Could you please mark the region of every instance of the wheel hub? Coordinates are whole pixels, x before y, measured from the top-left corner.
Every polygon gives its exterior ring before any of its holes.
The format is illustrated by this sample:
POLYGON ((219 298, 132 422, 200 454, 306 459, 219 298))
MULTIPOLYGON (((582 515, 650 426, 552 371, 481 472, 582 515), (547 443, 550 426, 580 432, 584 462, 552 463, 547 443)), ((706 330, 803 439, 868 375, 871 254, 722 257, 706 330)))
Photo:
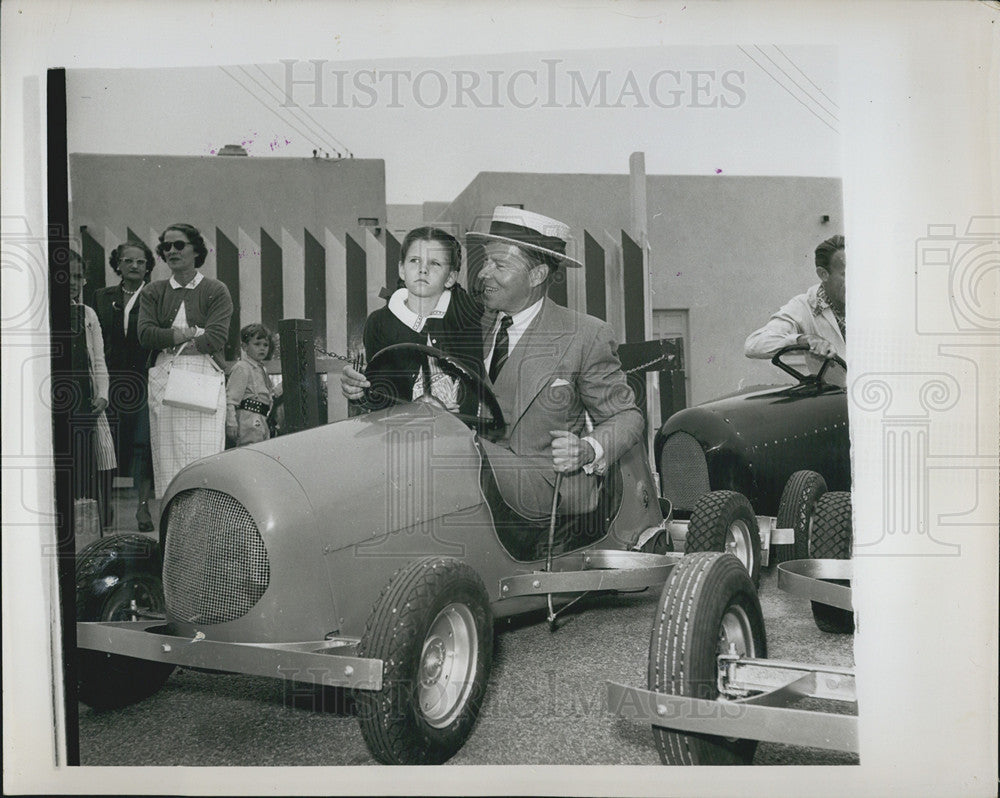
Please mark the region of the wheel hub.
POLYGON ((422 676, 421 681, 424 686, 431 686, 440 679, 447 655, 444 641, 436 639, 427 643, 424 651, 421 669, 422 676))
POLYGON ((425 637, 420 658, 418 695, 419 709, 425 721, 436 729, 450 724, 464 709, 472 689, 478 657, 478 642, 475 619, 468 607, 462 604, 450 604, 440 611, 431 624, 425 637))
POLYGON ((720 695, 734 698, 743 696, 731 693, 728 687, 730 668, 738 658, 757 656, 751 623, 748 614, 742 606, 732 605, 726 609, 720 623, 717 647, 718 687, 720 695))
POLYGON ((725 551, 734 555, 746 568, 748 572, 752 572, 752 550, 750 542, 750 532, 745 522, 739 520, 733 522, 726 531, 725 540, 725 551))

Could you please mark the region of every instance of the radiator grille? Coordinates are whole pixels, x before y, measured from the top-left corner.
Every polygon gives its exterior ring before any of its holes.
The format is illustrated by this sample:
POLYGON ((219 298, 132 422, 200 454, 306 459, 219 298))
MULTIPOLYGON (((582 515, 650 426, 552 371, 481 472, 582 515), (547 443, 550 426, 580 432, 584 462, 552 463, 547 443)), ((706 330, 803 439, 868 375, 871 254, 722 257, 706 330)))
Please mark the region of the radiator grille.
POLYGON ((696 439, 687 433, 675 432, 667 439, 661 452, 660 467, 663 495, 670 500, 675 509, 686 511, 692 510, 698 498, 710 490, 707 462, 701 446, 696 439))
POLYGON ((245 615, 263 595, 268 586, 270 576, 268 555, 253 518, 240 503, 225 493, 201 488, 180 492, 171 502, 168 509, 164 558, 164 590, 168 614, 175 619, 192 623, 211 624, 230 621, 245 615))

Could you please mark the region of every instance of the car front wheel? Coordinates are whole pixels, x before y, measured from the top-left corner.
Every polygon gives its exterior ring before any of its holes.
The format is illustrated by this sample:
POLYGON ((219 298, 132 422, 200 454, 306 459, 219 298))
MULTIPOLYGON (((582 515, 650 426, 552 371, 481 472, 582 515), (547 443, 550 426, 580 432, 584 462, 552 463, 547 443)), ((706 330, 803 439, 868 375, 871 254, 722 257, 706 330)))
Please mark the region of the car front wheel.
MULTIPOLYGON (((705 552, 684 557, 672 570, 662 592, 651 636, 648 667, 648 688, 655 692, 711 700, 719 699, 720 654, 734 654, 741 657, 763 658, 767 656, 764 623, 757 593, 742 565, 733 557, 723 553, 705 552)), ((758 741, 703 734, 682 733, 654 727, 654 736, 663 765, 743 765, 751 763, 758 741)))
POLYGON ((803 470, 792 474, 785 486, 780 500, 776 523, 777 528, 791 528, 794 532, 794 543, 789 545, 783 544, 772 547, 770 561, 776 564, 790 560, 808 558, 809 545, 810 523, 816 502, 828 490, 823 476, 813 471, 803 470))
POLYGON ((362 735, 371 753, 383 764, 441 764, 457 753, 469 736, 478 716, 492 664, 492 616, 485 587, 476 572, 466 564, 450 558, 430 557, 415 561, 397 572, 383 591, 370 616, 358 650, 359 655, 381 659, 384 663, 382 691, 356 691, 355 696, 362 735))
MULTIPOLYGON (((97 651, 80 649, 77 656, 78 700, 95 709, 110 709, 123 707, 151 696, 163 686, 174 669, 175 665, 97 651)), ((121 580, 119 586, 110 593, 97 616, 80 620, 111 622, 142 620, 150 613, 162 613, 164 609, 163 589, 159 579, 148 574, 135 574, 121 580)))
POLYGON ((748 500, 740 492, 721 490, 702 495, 698 500, 692 512, 685 540, 685 554, 712 551, 731 553, 744 565, 755 587, 759 584, 761 548, 759 528, 756 516, 748 500))
MULTIPOLYGON (((825 494, 817 501, 813 518, 810 546, 810 557, 822 559, 850 559, 852 550, 852 514, 850 492, 831 492, 825 494)), ((852 611, 812 601, 812 612, 817 628, 824 632, 845 634, 855 632, 854 615, 852 611)), ((829 580, 836 584, 850 585, 842 580, 829 580)))

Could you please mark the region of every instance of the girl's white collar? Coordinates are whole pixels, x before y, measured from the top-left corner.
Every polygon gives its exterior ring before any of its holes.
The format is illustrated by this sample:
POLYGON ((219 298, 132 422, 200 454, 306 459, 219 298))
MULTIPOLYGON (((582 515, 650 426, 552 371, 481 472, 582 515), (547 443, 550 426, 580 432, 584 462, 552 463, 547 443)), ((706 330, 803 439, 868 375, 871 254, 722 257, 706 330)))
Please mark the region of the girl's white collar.
POLYGON ((450 304, 451 290, 445 290, 440 297, 434 310, 426 316, 421 316, 410 309, 405 302, 408 295, 408 290, 404 287, 394 291, 389 300, 388 306, 391 313, 407 326, 413 330, 418 332, 422 331, 425 321, 430 318, 440 318, 444 316, 450 304))

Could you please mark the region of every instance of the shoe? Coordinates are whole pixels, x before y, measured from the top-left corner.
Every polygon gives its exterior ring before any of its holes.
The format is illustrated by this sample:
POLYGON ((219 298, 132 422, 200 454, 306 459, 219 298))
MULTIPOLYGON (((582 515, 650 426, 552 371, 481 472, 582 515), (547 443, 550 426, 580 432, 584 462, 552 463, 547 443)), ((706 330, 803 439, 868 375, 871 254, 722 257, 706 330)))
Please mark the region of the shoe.
POLYGON ((155 528, 150 515, 147 501, 141 501, 138 506, 136 516, 139 532, 153 532, 155 528))

